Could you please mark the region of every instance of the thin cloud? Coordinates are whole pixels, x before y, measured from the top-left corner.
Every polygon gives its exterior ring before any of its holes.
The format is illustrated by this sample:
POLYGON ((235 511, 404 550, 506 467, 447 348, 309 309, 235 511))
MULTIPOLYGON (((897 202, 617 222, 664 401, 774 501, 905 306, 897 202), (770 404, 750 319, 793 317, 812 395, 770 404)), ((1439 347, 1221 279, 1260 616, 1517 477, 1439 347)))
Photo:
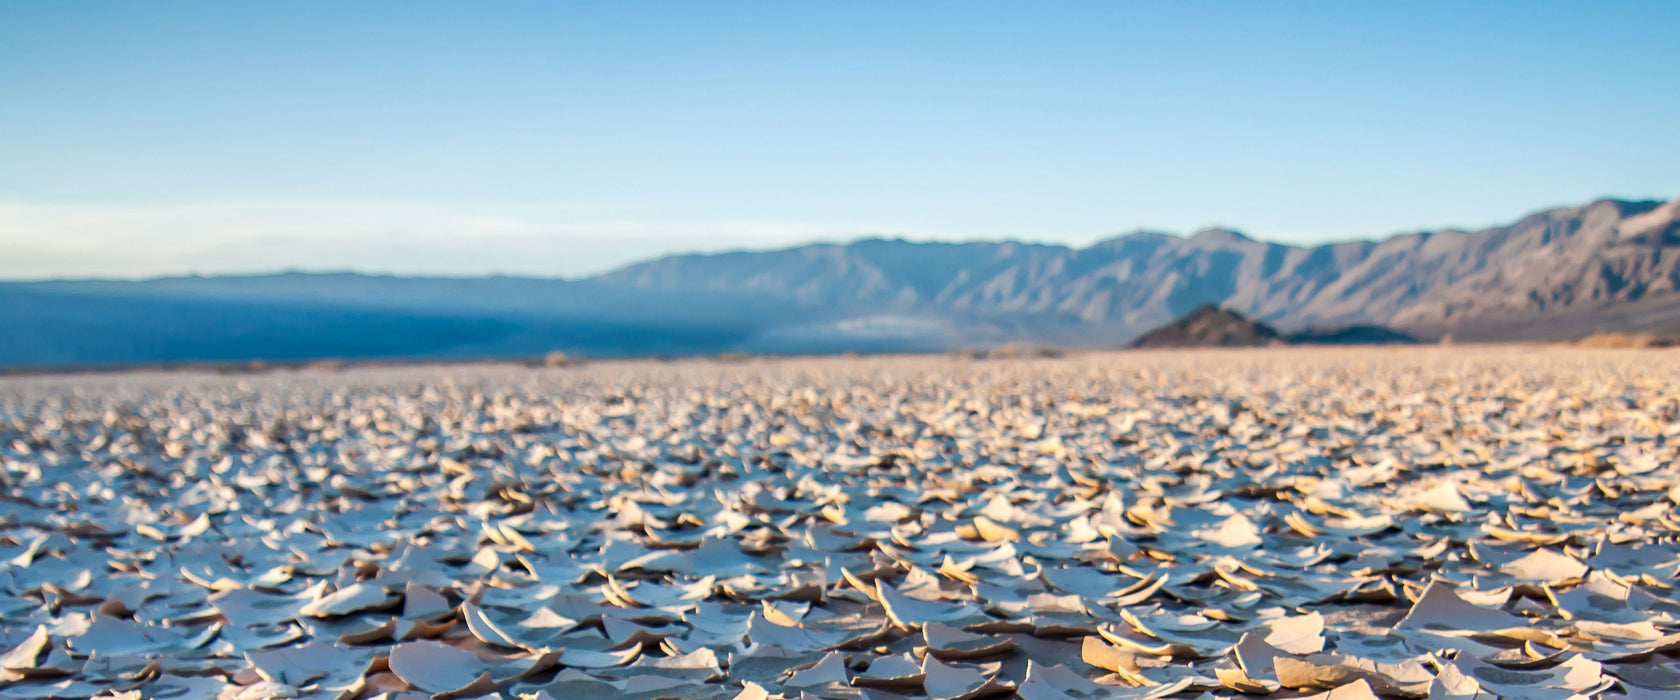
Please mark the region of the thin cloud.
POLYGON ((422 204, 307 203, 261 202, 142 206, 74 206, 0 200, 0 246, 8 251, 0 262, 0 277, 15 279, 66 277, 143 277, 180 274, 243 273, 283 270, 354 270, 383 273, 469 275, 495 273, 574 277, 666 253, 773 247, 819 240, 845 240, 883 228, 754 221, 681 224, 628 220, 604 221, 565 221, 561 216, 489 214, 471 209, 422 204))

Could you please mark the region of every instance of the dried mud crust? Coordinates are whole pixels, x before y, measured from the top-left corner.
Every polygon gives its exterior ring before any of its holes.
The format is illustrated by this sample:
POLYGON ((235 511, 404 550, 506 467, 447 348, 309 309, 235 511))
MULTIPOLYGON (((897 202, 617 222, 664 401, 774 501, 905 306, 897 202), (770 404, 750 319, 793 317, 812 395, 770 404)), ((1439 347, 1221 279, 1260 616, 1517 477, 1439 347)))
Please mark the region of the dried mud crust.
POLYGON ((1553 348, 1140 352, 1007 361, 901 358, 594 364, 582 368, 414 367, 233 377, 161 373, 0 379, 0 697, 250 698, 661 697, 984 698, 1539 698, 1680 696, 1680 596, 1676 592, 1680 354, 1553 348))

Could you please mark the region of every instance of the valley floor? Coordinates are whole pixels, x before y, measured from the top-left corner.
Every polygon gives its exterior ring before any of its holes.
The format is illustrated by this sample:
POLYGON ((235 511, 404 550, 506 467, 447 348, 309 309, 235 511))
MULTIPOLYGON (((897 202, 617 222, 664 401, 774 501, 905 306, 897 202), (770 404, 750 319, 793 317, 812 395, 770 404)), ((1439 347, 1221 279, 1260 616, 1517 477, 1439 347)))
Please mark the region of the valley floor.
POLYGON ((594 363, 566 368, 472 365, 286 370, 247 375, 154 371, 0 378, 0 697, 393 697, 976 698, 1014 694, 1027 699, 1172 697, 1477 698, 1671 697, 1680 691, 1680 530, 1680 350, 1434 347, 1147 351, 988 361, 940 356, 594 363))

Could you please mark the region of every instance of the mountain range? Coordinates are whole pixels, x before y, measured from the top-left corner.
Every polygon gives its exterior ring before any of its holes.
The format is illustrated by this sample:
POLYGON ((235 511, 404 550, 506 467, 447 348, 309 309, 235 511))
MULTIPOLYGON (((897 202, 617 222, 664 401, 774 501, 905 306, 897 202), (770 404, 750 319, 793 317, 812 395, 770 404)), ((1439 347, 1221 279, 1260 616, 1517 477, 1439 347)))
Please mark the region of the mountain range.
POLYGON ((1680 202, 1604 200, 1582 206, 1544 210, 1496 228, 1407 233, 1380 240, 1296 246, 1256 240, 1235 231, 1214 228, 1186 236, 1140 231, 1082 247, 1010 242, 933 243, 878 239, 771 250, 669 256, 582 279, 401 277, 345 273, 285 273, 249 276, 192 276, 138 280, 64 280, 0 283, 0 365, 75 365, 336 357, 411 359, 534 356, 553 350, 584 356, 639 356, 757 352, 924 351, 1025 342, 1067 346, 1117 346, 1205 304, 1218 305, 1288 333, 1329 333, 1346 326, 1383 326, 1426 339, 1449 335, 1458 340, 1559 340, 1605 331, 1672 333, 1680 330, 1680 202))

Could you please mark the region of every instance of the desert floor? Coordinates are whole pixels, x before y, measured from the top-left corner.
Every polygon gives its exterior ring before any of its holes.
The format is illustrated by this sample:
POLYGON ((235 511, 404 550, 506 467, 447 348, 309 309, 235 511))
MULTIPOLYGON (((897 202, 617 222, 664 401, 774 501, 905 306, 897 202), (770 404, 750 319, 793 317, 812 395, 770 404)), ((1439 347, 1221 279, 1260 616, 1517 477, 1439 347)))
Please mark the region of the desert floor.
POLYGON ((1680 697, 1680 556, 1674 507, 1680 498, 1680 351, 1494 347, 1088 353, 1059 359, 969 360, 941 357, 598 363, 560 370, 488 365, 284 371, 236 376, 162 372, 6 378, 0 387, 0 697, 253 698, 637 697, 1106 698, 1182 697, 1459 698, 1680 697))

